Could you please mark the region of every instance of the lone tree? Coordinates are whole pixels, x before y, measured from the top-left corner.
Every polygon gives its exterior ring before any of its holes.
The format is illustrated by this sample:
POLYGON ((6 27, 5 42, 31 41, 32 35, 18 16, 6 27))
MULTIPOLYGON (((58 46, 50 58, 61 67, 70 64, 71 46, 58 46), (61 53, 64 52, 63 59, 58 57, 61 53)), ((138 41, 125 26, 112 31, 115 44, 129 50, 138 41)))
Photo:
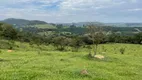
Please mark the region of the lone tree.
POLYGON ((104 37, 104 33, 103 32, 102 27, 98 26, 100 27, 98 27, 94 25, 90 25, 86 28, 88 29, 87 32, 88 30, 88 35, 89 39, 91 39, 93 44, 93 48, 91 49, 94 49, 94 57, 97 53, 97 49, 99 44, 103 41, 104 37))

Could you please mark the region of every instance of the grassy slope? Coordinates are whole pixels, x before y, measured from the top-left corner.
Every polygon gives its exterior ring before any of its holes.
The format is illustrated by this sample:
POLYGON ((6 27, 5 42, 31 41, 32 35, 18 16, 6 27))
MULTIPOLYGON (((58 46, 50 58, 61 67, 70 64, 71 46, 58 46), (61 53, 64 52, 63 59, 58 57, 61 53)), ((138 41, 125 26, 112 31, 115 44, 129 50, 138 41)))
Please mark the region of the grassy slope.
POLYGON ((35 27, 43 29, 56 29, 56 26, 55 26, 48 24, 44 24, 40 25, 35 25, 35 27))
POLYGON ((48 50, 46 51, 40 51, 40 53, 38 49, 35 45, 32 49, 29 45, 22 43, 24 44, 21 44, 20 48, 15 50, 14 52, 8 53, 7 50, 1 50, 0 57, 0 80, 142 80, 142 63, 141 65, 142 59, 142 47, 141 45, 123 44, 109 44, 101 45, 99 48, 99 52, 103 52, 106 50, 106 54, 102 54, 106 57, 104 60, 100 60, 94 59, 95 60, 90 60, 86 58, 86 54, 88 54, 88 50, 86 49, 82 49, 81 48, 79 52, 67 52, 53 51, 53 47, 51 46, 41 46, 42 48, 48 50), (80 75, 80 71, 84 69, 84 68, 88 70, 89 75, 85 76, 84 75, 80 75), (119 48, 121 48, 122 47, 126 47, 126 51, 124 55, 119 54, 119 48), (25 50, 22 49, 24 48, 25 50))

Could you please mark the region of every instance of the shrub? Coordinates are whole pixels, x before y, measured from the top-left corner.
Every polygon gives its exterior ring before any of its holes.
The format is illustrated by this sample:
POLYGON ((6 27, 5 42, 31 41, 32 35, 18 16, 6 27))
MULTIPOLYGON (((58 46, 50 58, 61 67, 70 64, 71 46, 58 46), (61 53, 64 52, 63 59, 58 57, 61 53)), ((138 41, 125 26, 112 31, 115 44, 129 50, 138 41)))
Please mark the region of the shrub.
POLYGON ((70 44, 69 44, 72 48, 73 53, 74 52, 78 52, 79 48, 84 45, 84 44, 80 37, 75 37, 70 40, 70 44))
POLYGON ((9 45, 9 49, 12 50, 15 45, 15 44, 14 40, 10 40, 8 43, 9 45))
POLYGON ((121 54, 124 54, 125 52, 125 48, 120 48, 120 50, 119 50, 121 54))
POLYGON ((104 47, 106 46, 102 46, 103 53, 104 52, 106 52, 108 50, 104 47))
POLYGON ((63 36, 59 36, 54 38, 53 39, 53 43, 54 45, 57 49, 58 50, 62 51, 65 50, 65 49, 69 44, 70 43, 68 38, 63 36))
POLYGON ((88 59, 90 59, 94 58, 91 53, 90 51, 89 54, 87 56, 88 59))

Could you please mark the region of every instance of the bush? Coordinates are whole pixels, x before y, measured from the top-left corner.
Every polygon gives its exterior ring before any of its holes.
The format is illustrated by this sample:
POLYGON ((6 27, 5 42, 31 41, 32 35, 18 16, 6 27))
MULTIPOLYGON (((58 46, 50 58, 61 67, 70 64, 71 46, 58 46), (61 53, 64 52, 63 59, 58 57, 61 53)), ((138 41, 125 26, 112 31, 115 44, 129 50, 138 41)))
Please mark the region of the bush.
POLYGON ((56 37, 52 39, 53 43, 53 45, 58 49, 56 50, 64 51, 67 46, 69 45, 70 41, 70 39, 66 37, 62 36, 57 36, 59 37, 56 37))
POLYGON ((72 39, 69 45, 72 47, 72 51, 74 52, 78 52, 79 48, 84 45, 83 40, 82 42, 81 38, 77 37, 76 37, 72 38, 72 39))
POLYGON ((0 49, 9 49, 10 47, 9 42, 5 40, 0 40, 0 49))
POLYGON ((11 39, 8 43, 9 45, 9 49, 12 50, 13 48, 14 46, 15 48, 15 42, 12 40, 11 39))
POLYGON ((124 54, 125 52, 125 48, 120 48, 120 50, 119 50, 121 54, 124 54))

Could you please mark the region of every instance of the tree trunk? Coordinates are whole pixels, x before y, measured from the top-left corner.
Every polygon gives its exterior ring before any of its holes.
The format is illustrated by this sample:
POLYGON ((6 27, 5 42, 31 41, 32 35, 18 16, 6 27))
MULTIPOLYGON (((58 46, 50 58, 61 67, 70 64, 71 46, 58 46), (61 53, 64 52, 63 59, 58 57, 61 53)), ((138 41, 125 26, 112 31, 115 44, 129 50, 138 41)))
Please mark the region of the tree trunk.
POLYGON ((97 53, 97 49, 98 45, 96 43, 94 51, 94 57, 97 53))

